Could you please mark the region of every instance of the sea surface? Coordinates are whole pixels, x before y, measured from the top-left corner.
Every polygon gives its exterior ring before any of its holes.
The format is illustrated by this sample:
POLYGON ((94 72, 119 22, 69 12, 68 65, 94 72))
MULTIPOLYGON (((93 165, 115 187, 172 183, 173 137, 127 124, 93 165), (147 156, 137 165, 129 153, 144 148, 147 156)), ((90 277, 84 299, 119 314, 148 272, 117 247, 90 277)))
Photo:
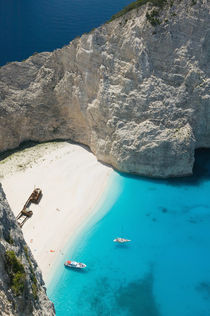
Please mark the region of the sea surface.
POLYGON ((68 43, 74 38, 106 22, 109 18, 133 0, 0 0, 0 66, 12 61, 21 61, 36 52, 49 51, 59 48, 68 43))
POLYGON ((210 150, 200 150, 196 155, 196 161, 194 169, 194 177, 165 180, 156 180, 116 173, 98 213, 98 218, 90 221, 85 230, 81 233, 73 247, 66 251, 63 261, 73 259, 87 264, 87 269, 83 271, 75 271, 65 268, 62 262, 58 265, 54 277, 48 285, 48 295, 53 302, 58 316, 122 316, 210 316, 210 150), (132 240, 128 245, 118 245, 112 241, 117 237, 124 237, 132 240), (112 199, 112 206, 107 210, 110 195, 112 199))

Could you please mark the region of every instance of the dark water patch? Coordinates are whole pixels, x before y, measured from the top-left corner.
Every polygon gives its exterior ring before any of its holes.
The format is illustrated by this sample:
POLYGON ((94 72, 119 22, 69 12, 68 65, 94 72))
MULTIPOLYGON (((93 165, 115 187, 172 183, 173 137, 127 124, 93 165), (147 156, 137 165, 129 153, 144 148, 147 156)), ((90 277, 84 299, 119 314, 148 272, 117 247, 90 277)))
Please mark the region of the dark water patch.
POLYGON ((187 221, 193 224, 195 224, 199 221, 194 220, 196 219, 191 218, 187 221))
POLYGON ((114 292, 112 288, 113 285, 111 280, 107 277, 101 277, 97 279, 97 280, 94 287, 89 288, 88 285, 85 287, 78 297, 79 297, 78 301, 77 306, 86 306, 86 307, 88 311, 88 315, 97 315, 106 316, 115 315, 112 312, 114 308, 114 302, 112 302, 114 292))
POLYGON ((156 218, 152 218, 152 221, 155 222, 158 220, 156 218))
POLYGON ((153 275, 154 274, 150 273, 143 279, 138 280, 127 284, 119 288, 116 293, 116 301, 120 309, 126 309, 129 314, 127 315, 138 316, 161 316, 153 293, 153 275))
POLYGON ((106 277, 100 277, 96 282, 94 287, 89 288, 88 284, 83 289, 78 297, 78 306, 86 307, 87 314, 93 316, 97 315, 104 316, 116 315, 121 314, 122 311, 126 312, 126 315, 135 316, 161 316, 159 309, 153 293, 153 273, 148 273, 145 278, 127 283, 121 278, 121 285, 114 284, 113 279, 106 277))
POLYGON ((196 287, 196 290, 202 295, 204 299, 210 299, 210 282, 202 281, 204 282, 200 282, 196 287))
POLYGON ((163 213, 167 213, 168 211, 168 209, 164 207, 161 207, 162 214, 163 213))
POLYGON ((192 224, 195 224, 203 222, 209 219, 210 215, 210 210, 208 205, 204 204, 194 204, 196 205, 186 206, 181 209, 181 211, 183 215, 187 215, 187 221, 192 224))
POLYGON ((110 295, 110 286, 109 281, 107 277, 105 277, 103 278, 97 282, 97 286, 96 293, 94 293, 98 295, 94 295, 90 301, 90 305, 91 309, 92 310, 96 312, 96 315, 104 315, 102 316, 110 315, 111 312, 109 304, 107 304, 107 303, 103 298, 107 296, 108 292, 110 295))
POLYGON ((154 187, 151 187, 147 189, 150 191, 156 191, 158 189, 154 187))
POLYGON ((119 242, 115 243, 115 247, 117 248, 121 248, 124 249, 122 248, 126 249, 130 247, 131 246, 130 242, 124 243, 117 243, 119 242))
MULTIPOLYGON (((183 213, 189 213, 194 211, 192 210, 199 209, 208 209, 210 212, 209 207, 207 204, 193 204, 195 205, 185 206, 182 208, 183 213)), ((197 214, 199 215, 199 211, 197 214)))

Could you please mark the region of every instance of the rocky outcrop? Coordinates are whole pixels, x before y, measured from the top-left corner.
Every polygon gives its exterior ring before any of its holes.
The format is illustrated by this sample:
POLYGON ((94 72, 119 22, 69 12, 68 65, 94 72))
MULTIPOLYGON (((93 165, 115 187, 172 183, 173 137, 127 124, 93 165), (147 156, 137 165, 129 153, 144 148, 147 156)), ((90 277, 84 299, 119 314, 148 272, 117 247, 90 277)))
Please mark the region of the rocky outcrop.
POLYGON ((168 0, 164 7, 155 9, 155 23, 150 19, 154 14, 154 7, 148 3, 101 27, 72 41, 69 45, 50 53, 40 53, 20 63, 16 62, 8 64, 0 69, 0 151, 16 147, 25 140, 44 141, 54 139, 69 139, 88 145, 98 159, 108 163, 122 171, 160 177, 187 175, 192 173, 195 147, 210 147, 210 110, 209 93, 210 83, 209 76, 210 48, 209 5, 207 0, 168 0))
POLYGON ((29 249, 26 244, 21 230, 17 224, 16 220, 9 206, 0 184, 0 314, 3 316, 9 315, 20 316, 51 316, 55 315, 53 304, 49 300, 46 295, 46 292, 40 271, 29 249))

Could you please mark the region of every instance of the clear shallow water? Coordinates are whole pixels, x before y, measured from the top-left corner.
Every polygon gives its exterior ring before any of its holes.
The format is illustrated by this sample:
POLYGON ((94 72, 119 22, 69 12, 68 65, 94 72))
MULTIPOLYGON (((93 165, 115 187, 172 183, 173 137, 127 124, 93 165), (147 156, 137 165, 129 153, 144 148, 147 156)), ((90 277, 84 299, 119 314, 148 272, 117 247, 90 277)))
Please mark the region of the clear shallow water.
POLYGON ((75 37, 89 31, 93 28, 98 26, 110 19, 110 17, 132 1, 130 0, 41 0, 0 0, 0 41, 1 45, 0 54, 0 65, 16 60, 20 61, 30 56, 35 52, 47 51, 51 51, 64 45, 69 43, 75 37))
MULTIPOLYGON (((63 262, 58 267, 56 276, 48 287, 48 294, 55 304, 57 315, 90 316, 98 315, 173 316, 210 316, 210 173, 210 151, 200 152, 196 160, 195 174, 192 178, 158 181, 117 174, 110 189, 110 193, 120 188, 120 194, 117 200, 106 215, 96 223, 91 222, 80 236, 74 248, 68 250, 64 258, 85 262, 88 266, 87 271, 74 271, 63 268, 63 262), (132 239, 132 243, 125 246, 117 245, 111 241, 118 235, 132 239)), ((106 198, 109 199, 109 191, 106 198)))

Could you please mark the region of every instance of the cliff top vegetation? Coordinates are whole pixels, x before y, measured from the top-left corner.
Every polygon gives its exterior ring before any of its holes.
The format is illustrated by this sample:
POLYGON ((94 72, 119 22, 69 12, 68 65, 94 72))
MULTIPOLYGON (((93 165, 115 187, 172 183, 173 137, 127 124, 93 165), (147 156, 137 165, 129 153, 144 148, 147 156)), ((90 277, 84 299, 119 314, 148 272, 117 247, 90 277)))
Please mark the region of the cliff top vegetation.
POLYGON ((161 8, 162 7, 166 4, 167 0, 136 0, 136 1, 131 3, 120 11, 111 17, 110 21, 114 21, 113 20, 120 17, 124 15, 128 12, 134 9, 138 8, 143 5, 149 3, 151 3, 153 5, 161 8))

